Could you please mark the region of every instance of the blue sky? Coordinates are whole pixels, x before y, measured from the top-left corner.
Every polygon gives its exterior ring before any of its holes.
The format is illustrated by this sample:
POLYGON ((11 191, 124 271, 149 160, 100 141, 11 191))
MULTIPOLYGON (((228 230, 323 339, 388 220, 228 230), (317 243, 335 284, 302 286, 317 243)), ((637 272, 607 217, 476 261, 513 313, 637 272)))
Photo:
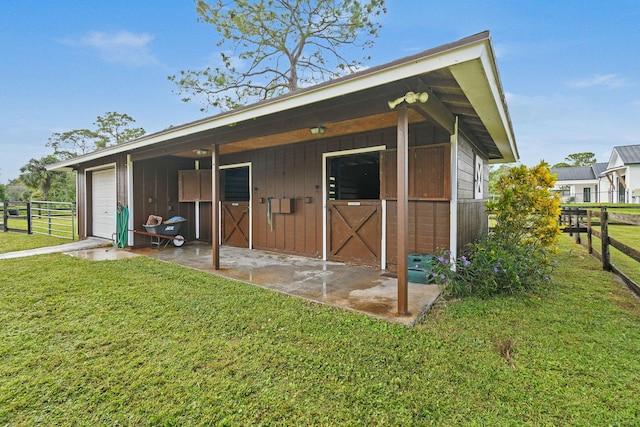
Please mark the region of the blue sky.
MULTIPOLYGON (((182 104, 166 77, 185 69, 201 69, 215 63, 219 50, 212 26, 198 22, 193 0, 126 0, 93 1, 1 0, 0 11, 0 183, 19 176, 19 168, 33 158, 39 158, 51 152, 45 145, 51 133, 92 127, 96 117, 110 111, 129 114, 149 133, 205 117, 198 104, 182 104)), ((612 146, 640 144, 640 1, 541 0, 537 1, 465 1, 387 0, 388 13, 382 19, 382 30, 371 53, 371 66, 380 64, 490 29, 522 163, 532 165, 543 159, 553 164, 562 161, 568 154, 592 150, 599 161, 608 161, 612 146)))

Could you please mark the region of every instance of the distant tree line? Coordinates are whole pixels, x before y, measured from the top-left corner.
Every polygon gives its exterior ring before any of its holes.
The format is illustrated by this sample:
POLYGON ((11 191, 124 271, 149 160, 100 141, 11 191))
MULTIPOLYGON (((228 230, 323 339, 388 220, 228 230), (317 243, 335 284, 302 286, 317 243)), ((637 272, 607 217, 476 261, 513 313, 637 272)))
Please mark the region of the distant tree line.
POLYGON ((54 152, 38 159, 33 158, 26 164, 20 168, 20 177, 11 180, 6 184, 0 184, 0 201, 25 201, 34 200, 75 201, 75 174, 71 172, 53 172, 46 169, 48 165, 126 142, 144 135, 145 129, 138 127, 133 127, 134 119, 128 115, 115 112, 107 112, 102 116, 98 116, 94 124, 96 129, 77 129, 59 133, 53 133, 49 138, 46 146, 52 148, 54 152))

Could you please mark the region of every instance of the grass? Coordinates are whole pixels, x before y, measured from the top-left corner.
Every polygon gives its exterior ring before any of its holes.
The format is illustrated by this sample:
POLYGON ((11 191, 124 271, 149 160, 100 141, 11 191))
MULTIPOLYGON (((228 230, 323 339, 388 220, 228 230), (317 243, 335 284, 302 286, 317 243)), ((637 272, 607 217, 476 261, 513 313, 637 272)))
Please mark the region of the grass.
POLYGON ((4 253, 23 250, 32 249, 48 246, 52 246, 71 242, 71 240, 49 236, 48 235, 34 234, 30 235, 23 233, 13 231, 7 232, 0 231, 0 253, 4 253))
POLYGON ((385 425, 633 425, 640 417, 637 397, 640 393, 640 303, 581 248, 565 238, 555 277, 558 286, 541 295, 441 302, 418 327, 408 328, 291 298, 252 286, 142 257, 117 261, 92 262, 59 254, 0 261, 0 267, 5 273, 0 294, 0 425, 385 425))

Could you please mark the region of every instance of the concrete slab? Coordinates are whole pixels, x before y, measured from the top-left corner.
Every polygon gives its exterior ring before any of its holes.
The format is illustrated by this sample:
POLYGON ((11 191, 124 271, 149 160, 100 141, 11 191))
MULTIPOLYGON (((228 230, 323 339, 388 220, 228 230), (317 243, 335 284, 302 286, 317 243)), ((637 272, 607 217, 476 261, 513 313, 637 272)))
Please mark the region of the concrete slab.
POLYGON ((141 256, 128 250, 119 249, 112 247, 108 248, 100 248, 63 252, 67 255, 73 256, 94 261, 116 260, 141 256))
POLYGON ((5 259, 11 259, 46 254, 84 250, 101 247, 113 247, 111 241, 107 239, 92 237, 89 238, 60 245, 27 250, 5 253, 0 255, 0 260, 5 259))
POLYGON ((179 264, 225 277, 246 282, 292 296, 367 314, 378 318, 410 325, 414 324, 427 309, 436 301, 440 294, 438 286, 410 283, 408 291, 409 295, 409 316, 401 316, 397 315, 397 279, 389 276, 382 270, 290 255, 229 247, 220 247, 221 270, 212 270, 212 251, 209 245, 192 242, 180 248, 168 247, 164 250, 150 249, 135 249, 134 253, 148 256, 152 258, 179 264))

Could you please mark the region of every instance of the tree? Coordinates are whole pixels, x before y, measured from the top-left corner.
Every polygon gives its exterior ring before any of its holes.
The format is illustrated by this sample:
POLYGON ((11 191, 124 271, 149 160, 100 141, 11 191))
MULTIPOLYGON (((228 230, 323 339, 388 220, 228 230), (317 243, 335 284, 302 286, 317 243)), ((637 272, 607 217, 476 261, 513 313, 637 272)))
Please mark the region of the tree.
POLYGON ((6 201, 29 201, 31 197, 31 191, 20 181, 21 180, 17 178, 9 181, 6 186, 6 201))
POLYGON ((4 184, 0 184, 0 202, 2 202, 6 200, 7 199, 6 192, 6 187, 4 184))
POLYGON ((21 182, 31 189, 41 192, 43 200, 49 200, 49 192, 53 184, 57 181, 64 179, 64 173, 60 172, 48 171, 46 168, 47 165, 58 162, 60 160, 54 155, 49 155, 39 159, 31 159, 27 164, 20 168, 21 174, 19 178, 21 182))
POLYGON ((380 27, 376 17, 386 12, 383 0, 237 0, 230 2, 215 0, 210 4, 203 0, 197 0, 199 20, 213 25, 221 38, 217 45, 227 49, 220 52, 223 67, 207 68, 202 71, 181 71, 179 77, 175 75, 167 77, 177 85, 177 92, 186 103, 192 101, 192 97, 204 98, 206 102, 205 111, 211 106, 222 109, 232 109, 249 102, 267 99, 288 92, 295 91, 298 87, 313 84, 361 69, 369 57, 358 60, 348 60, 341 51, 346 47, 353 46, 363 49, 371 47, 380 27))
POLYGON ((49 139, 46 146, 54 148, 54 155, 58 157, 61 160, 67 159, 95 151, 96 147, 96 141, 98 137, 97 133, 88 129, 78 129, 60 133, 53 133, 49 139))
POLYGON ((142 136, 147 132, 142 128, 130 128, 129 126, 136 122, 133 118, 126 114, 122 114, 115 112, 108 112, 103 116, 98 116, 94 124, 98 127, 95 132, 97 140, 95 144, 97 148, 103 148, 124 143, 128 141, 142 136))
POLYGON ((596 162, 595 154, 591 152, 582 152, 578 153, 569 154, 565 159, 566 162, 562 162, 554 165, 553 168, 568 167, 584 167, 592 165, 596 162))

